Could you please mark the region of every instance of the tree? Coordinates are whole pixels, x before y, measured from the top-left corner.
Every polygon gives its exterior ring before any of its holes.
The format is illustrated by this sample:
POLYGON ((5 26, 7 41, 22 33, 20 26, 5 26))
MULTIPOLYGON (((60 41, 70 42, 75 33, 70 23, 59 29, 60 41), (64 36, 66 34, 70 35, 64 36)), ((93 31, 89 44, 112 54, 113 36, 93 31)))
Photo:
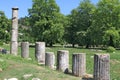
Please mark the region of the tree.
POLYGON ((77 13, 76 9, 75 9, 71 11, 71 15, 66 16, 68 17, 68 26, 65 27, 65 36, 64 34, 65 39, 68 43, 72 44, 73 48, 74 46, 77 42, 77 24, 76 26, 77 22, 76 24, 77 20, 76 17, 77 19, 77 13))
POLYGON ((79 30, 77 33, 78 33, 78 41, 79 39, 78 44, 81 45, 86 45, 86 47, 87 49, 90 45, 90 39, 88 35, 87 36, 87 31, 89 27, 90 27, 92 23, 93 11, 95 10, 95 6, 89 1, 91 0, 82 0, 84 1, 80 2, 80 4, 77 9, 78 13, 78 17, 79 17, 77 21, 78 21, 77 24, 79 27, 78 31, 79 30))
MULTIPOLYGON (((95 9, 94 14, 92 24, 90 28, 89 29, 89 36, 91 36, 92 42, 93 43, 96 45, 106 45, 110 46, 109 45, 114 47, 116 38, 115 38, 114 39, 112 35, 117 33, 116 29, 117 31, 120 27, 119 25, 120 23, 120 10, 119 12, 120 8, 120 1, 118 0, 102 0, 100 1, 99 1, 96 7, 96 11, 95 9), (104 39, 106 38, 104 37, 106 36, 108 38, 109 36, 109 39, 104 39), (107 43, 104 44, 104 41, 104 40, 106 41, 105 42, 109 42, 107 43), (116 32, 113 32, 114 31, 116 32)), ((116 36, 118 36, 117 34, 116 36)), ((115 34, 114 36, 115 37, 115 34)))
POLYGON ((32 33, 30 34, 34 37, 35 41, 44 41, 51 46, 55 43, 57 42, 61 42, 60 41, 63 35, 64 31, 64 27, 62 23, 64 21, 64 17, 61 13, 60 15, 60 11, 59 8, 55 2, 55 0, 33 0, 33 4, 32 9, 29 9, 29 12, 30 22, 32 33))
POLYGON ((7 19, 3 11, 0 11, 0 41, 3 42, 9 42, 10 40, 10 31, 11 23, 9 19, 7 19))
POLYGON ((86 36, 87 30, 91 25, 92 23, 92 11, 93 11, 95 7, 90 1, 91 0, 82 0, 84 1, 80 2, 80 4, 77 8, 72 10, 70 17, 69 15, 70 20, 70 24, 68 25, 70 25, 67 29, 67 36, 68 38, 67 39, 69 43, 73 44, 74 47, 74 44, 85 45, 88 47, 89 45, 89 40, 87 39, 89 39, 87 35, 86 36))
POLYGON ((19 19, 19 41, 26 41, 33 42, 33 37, 31 35, 31 27, 29 21, 29 17, 25 16, 25 17, 19 19), (29 40, 29 38, 30 38, 30 39, 29 40))

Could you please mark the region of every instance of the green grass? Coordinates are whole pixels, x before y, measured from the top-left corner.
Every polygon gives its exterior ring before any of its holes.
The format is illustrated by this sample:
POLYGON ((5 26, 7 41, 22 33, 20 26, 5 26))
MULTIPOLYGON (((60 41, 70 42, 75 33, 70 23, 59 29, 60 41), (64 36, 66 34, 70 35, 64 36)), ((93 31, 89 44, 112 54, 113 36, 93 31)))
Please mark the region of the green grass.
MULTIPOLYGON (((34 52, 34 47, 31 47, 29 53, 30 51, 30 57, 33 59, 31 60, 24 59, 20 57, 20 54, 21 52, 19 47, 19 53, 17 57, 10 55, 0 55, 0 59, 1 58, 5 60, 9 63, 9 67, 5 69, 1 74, 0 72, 0 79, 2 79, 6 77, 8 78, 10 77, 14 77, 14 76, 20 79, 21 80, 23 80, 21 76, 24 74, 28 74, 33 73, 33 77, 38 77, 42 80, 80 80, 80 78, 72 76, 67 74, 63 74, 62 72, 58 72, 53 70, 48 69, 48 68, 43 66, 39 66, 35 60, 34 54, 35 50, 34 52), (11 68, 11 65, 15 65, 15 64, 19 66, 13 66, 13 68, 11 68), (16 72, 18 73, 15 73, 16 72)), ((56 56, 57 55, 57 51, 60 50, 67 50, 69 51, 69 55, 70 69, 72 66, 72 54, 75 53, 86 53, 86 59, 87 59, 86 63, 87 73, 92 74, 93 74, 93 57, 95 53, 108 53, 104 50, 100 51, 98 50, 88 49, 72 48, 55 47, 47 47, 46 50, 46 52, 54 52, 56 56)), ((115 53, 109 53, 110 55, 110 68, 111 80, 120 80, 120 75, 119 77, 120 73, 120 50, 116 50, 118 51, 115 51, 115 53)), ((7 49, 8 50, 9 50, 9 46, 1 46, 7 49)))

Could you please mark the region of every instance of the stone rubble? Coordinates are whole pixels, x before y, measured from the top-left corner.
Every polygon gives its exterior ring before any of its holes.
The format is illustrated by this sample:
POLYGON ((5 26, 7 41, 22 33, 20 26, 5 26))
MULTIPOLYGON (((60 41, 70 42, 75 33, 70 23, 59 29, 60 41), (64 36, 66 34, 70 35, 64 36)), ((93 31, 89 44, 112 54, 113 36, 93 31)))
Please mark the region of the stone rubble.
POLYGON ((27 74, 23 75, 23 77, 25 80, 33 76, 33 74, 27 74))
POLYGON ((3 79, 6 80, 19 80, 16 78, 10 78, 8 79, 3 79))
POLYGON ((38 78, 32 78, 32 80, 41 80, 38 78))
MULTIPOLYGON (((24 80, 26 80, 30 77, 34 75, 31 74, 27 74, 23 76, 27 78, 24 78, 24 80)), ((6 78, 3 80, 19 80, 16 78, 12 78, 6 79, 6 78)), ((42 79, 36 78, 32 78, 32 80, 40 80, 42 79)))

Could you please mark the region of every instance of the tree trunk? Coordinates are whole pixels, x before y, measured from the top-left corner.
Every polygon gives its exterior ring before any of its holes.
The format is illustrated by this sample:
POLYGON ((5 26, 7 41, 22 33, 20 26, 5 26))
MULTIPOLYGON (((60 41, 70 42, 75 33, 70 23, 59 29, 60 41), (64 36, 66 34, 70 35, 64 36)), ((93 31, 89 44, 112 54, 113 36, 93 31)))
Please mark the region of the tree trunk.
POLYGON ((114 47, 113 37, 111 35, 109 41, 109 46, 110 46, 114 47))
POLYGON ((53 43, 51 41, 49 45, 51 48, 53 45, 53 43))
POLYGON ((89 44, 87 44, 86 47, 87 50, 89 48, 89 44))
POLYGON ((74 42, 72 45, 73 49, 75 46, 74 42))

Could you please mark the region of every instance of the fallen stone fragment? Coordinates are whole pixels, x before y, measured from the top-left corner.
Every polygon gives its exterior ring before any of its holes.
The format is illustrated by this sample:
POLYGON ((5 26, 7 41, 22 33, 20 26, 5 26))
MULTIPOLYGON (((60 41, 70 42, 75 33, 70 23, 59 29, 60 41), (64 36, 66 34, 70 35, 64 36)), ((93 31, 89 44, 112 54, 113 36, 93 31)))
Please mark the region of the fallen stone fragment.
POLYGON ((16 78, 12 78, 6 79, 6 78, 3 80, 19 80, 16 78))
POLYGON ((38 78, 32 78, 32 80, 41 80, 38 78))
POLYGON ((33 74, 27 74, 23 75, 23 78, 26 79, 31 78, 29 77, 33 76, 33 74))

